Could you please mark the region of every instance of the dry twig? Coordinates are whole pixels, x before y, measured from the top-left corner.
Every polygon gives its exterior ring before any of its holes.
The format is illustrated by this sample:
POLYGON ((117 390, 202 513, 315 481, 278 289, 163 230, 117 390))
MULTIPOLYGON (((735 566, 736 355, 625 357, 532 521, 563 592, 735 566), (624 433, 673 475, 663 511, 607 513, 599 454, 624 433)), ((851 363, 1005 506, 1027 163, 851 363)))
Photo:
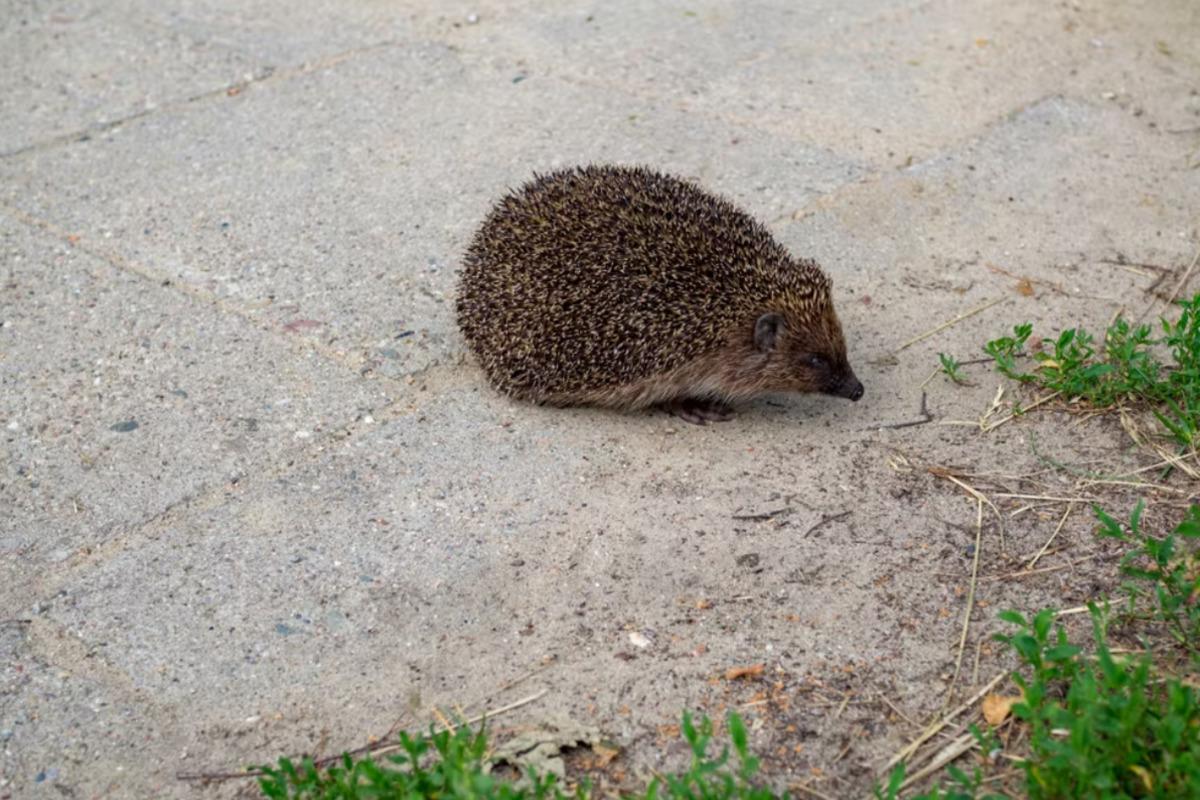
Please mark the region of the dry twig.
POLYGON ((954 690, 961 668, 971 616, 973 610, 981 546, 983 506, 983 499, 980 495, 977 501, 977 513, 975 546, 972 564, 972 571, 957 657, 953 674, 943 708, 948 705, 953 695, 954 690))
MULTIPOLYGON (((222 772, 178 773, 176 779, 182 781, 205 783, 259 777, 265 774, 263 770, 247 770, 240 772, 222 772)), ((325 757, 312 763, 319 768, 341 760, 344 755, 357 756, 367 754, 377 755, 395 751, 400 748, 400 744, 387 744, 387 738, 334 756, 325 757)), ((544 689, 536 693, 499 708, 488 711, 464 721, 462 724, 469 725, 476 723, 486 718, 492 718, 533 702, 545 695, 549 691, 544 689)), ((442 730, 453 730, 453 726, 446 721, 442 730)), ((434 708, 435 715, 442 716, 440 710, 434 708)), ((393 725, 392 733, 397 726, 393 725)))
POLYGON ((1027 566, 1028 570, 1034 568, 1037 562, 1047 550, 1063 527, 1074 507, 1074 503, 1068 503, 1067 507, 1052 535, 1032 559, 1027 566))
POLYGON ((893 353, 897 353, 964 320, 1003 302, 1008 301, 1008 297, 1002 297, 989 302, 963 313, 903 343, 893 353))

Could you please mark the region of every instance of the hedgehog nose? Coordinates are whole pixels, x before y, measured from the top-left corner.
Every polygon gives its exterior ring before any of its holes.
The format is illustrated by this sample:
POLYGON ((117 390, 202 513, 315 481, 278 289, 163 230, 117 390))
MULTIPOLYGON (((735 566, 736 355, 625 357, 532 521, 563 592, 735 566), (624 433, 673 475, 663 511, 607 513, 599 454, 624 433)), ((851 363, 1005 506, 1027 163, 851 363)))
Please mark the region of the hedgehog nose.
POLYGON ((864 394, 864 388, 862 383, 856 378, 851 378, 843 384, 841 393, 850 400, 857 402, 864 394))

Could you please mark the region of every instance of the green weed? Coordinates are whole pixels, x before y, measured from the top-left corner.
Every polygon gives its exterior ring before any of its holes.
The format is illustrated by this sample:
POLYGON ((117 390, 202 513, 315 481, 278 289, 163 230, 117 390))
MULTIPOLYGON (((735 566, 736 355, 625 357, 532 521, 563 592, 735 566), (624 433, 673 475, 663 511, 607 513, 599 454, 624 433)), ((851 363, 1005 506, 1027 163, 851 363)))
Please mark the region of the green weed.
POLYGON ((1114 654, 1108 644, 1105 613, 1091 604, 1095 657, 1083 657, 1081 648, 1071 643, 1048 609, 1029 619, 1012 610, 1000 616, 1017 627, 1016 633, 996 637, 1017 652, 1023 666, 1012 678, 1022 691, 1022 700, 1013 705, 1013 715, 1027 724, 1030 755, 1022 763, 1026 792, 1031 800, 1067 798, 1193 798, 1200 783, 1200 699, 1193 688, 1172 677, 1162 681, 1154 674, 1149 654, 1122 659, 1114 654))
POLYGON ((1200 550, 1183 551, 1180 545, 1185 540, 1200 539, 1200 506, 1194 505, 1172 533, 1160 539, 1142 531, 1141 519, 1145 504, 1139 502, 1125 527, 1097 506, 1093 511, 1101 522, 1099 535, 1121 541, 1133 547, 1122 558, 1120 570, 1129 580, 1122 586, 1128 600, 1130 614, 1162 623, 1170 635, 1200 667, 1200 601, 1200 550), (1152 600, 1148 609, 1144 610, 1147 599, 1152 600))
POLYGON ((961 371, 961 364, 951 356, 943 353, 938 353, 938 357, 940 362, 940 371, 944 374, 954 383, 960 385, 969 385, 961 371))
MULTIPOLYGON (((1194 798, 1200 795, 1200 696, 1194 686, 1163 669, 1148 640, 1141 654, 1125 657, 1110 647, 1108 610, 1089 604, 1092 621, 1091 654, 1071 641, 1052 610, 1044 610, 1029 618, 1016 611, 1005 611, 998 616, 1016 628, 1013 632, 995 637, 1016 653, 1020 664, 1012 679, 1021 691, 1021 700, 1013 705, 1012 714, 1025 724, 1029 750, 1022 762, 1024 795, 1033 800, 1066 800, 1070 798, 1194 798)), ((1158 539, 1142 527, 1143 504, 1139 503, 1124 526, 1096 506, 1100 535, 1120 540, 1130 546, 1121 563, 1121 571, 1129 580, 1122 588, 1137 618, 1161 624, 1188 655, 1194 672, 1200 657, 1200 552, 1183 552, 1185 540, 1200 539, 1200 506, 1193 505, 1171 534, 1158 539)), ((946 769, 950 789, 939 786, 911 800, 990 800, 998 795, 980 794, 983 786, 978 770, 969 776, 952 765, 946 769)), ((877 800, 898 800, 905 772, 903 763, 890 773, 887 787, 874 789, 877 800)), ((984 754, 997 749, 993 738, 972 728, 984 754)))
POLYGON ((1019 365, 1033 327, 1027 323, 1015 326, 1012 335, 991 340, 984 348, 1002 374, 1012 379, 1061 393, 1067 399, 1081 398, 1098 407, 1111 407, 1126 401, 1146 402, 1182 449, 1190 449, 1200 444, 1200 293, 1190 299, 1177 302, 1182 312, 1175 322, 1161 318, 1162 337, 1153 338, 1151 325, 1135 325, 1118 318, 1107 330, 1101 343, 1081 327, 1064 330, 1055 338, 1042 339, 1042 349, 1032 352, 1033 370, 1028 372, 1019 365), (1155 353, 1161 348, 1171 353, 1172 363, 1164 365, 1155 353))
MULTIPOLYGON (((298 765, 286 758, 264 769, 259 783, 262 794, 275 800, 415 800, 428 797, 449 800, 563 800, 567 797, 585 800, 591 796, 588 787, 583 785, 568 795, 554 776, 528 772, 522 782, 505 781, 488 775, 488 743, 483 729, 474 732, 465 726, 453 733, 445 731, 413 737, 403 732, 400 737, 401 751, 380 761, 370 756, 357 759, 345 754, 339 763, 319 769, 308 757, 298 765)), ((726 723, 733 750, 725 746, 716 757, 708 754, 714 737, 712 721, 703 716, 697 725, 690 714, 684 714, 681 730, 693 753, 688 771, 653 779, 640 793, 628 796, 642 800, 773 800, 777 795, 753 782, 760 763, 749 753, 747 730, 738 714, 730 714, 726 723)))

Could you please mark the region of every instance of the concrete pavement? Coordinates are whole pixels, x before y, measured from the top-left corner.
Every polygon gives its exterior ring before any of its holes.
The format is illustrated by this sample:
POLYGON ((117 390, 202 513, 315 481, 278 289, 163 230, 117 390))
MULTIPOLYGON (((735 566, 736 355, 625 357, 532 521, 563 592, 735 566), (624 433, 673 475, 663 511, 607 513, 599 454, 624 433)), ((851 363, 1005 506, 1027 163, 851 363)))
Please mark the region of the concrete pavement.
MULTIPOLYGON (((669 729, 683 708, 743 708, 771 778, 840 796, 865 786, 914 730, 879 701, 884 695, 913 719, 940 709, 957 652, 975 506, 896 455, 1015 474, 1043 467, 1031 442, 1065 460, 1130 459, 1116 426, 1073 429, 1054 416, 1032 417, 989 434, 952 424, 880 429, 913 418, 938 351, 973 359, 984 341, 1027 319, 1041 332, 1145 309, 1161 270, 1180 276, 1200 244, 1200 9, 1190 3, 883 2, 744 3, 312 2, 49 3, 0 1, 0 748, 0 797, 226 796, 249 791, 245 782, 198 787, 175 774, 261 763, 285 754, 355 747, 402 718, 421 727, 435 705, 491 707, 546 689, 546 695, 501 720, 510 729, 562 714, 596 725, 625 747, 620 763, 630 776, 679 761, 669 729), (465 352, 452 320, 458 256, 491 202, 534 172, 586 161, 642 162, 695 179, 744 205, 796 253, 818 258, 828 270, 866 399, 778 398, 752 405, 730 424, 695 428, 662 415, 531 408, 494 395, 465 352), (1004 302, 897 353, 901 342, 998 298, 1004 302), (723 681, 729 666, 767 664, 758 682, 723 681)), ((986 643, 997 607, 1079 603, 1094 596, 1094 578, 1072 572, 984 586, 969 639, 986 643)), ((989 536, 980 570, 1002 573, 1042 545, 1058 516, 1032 514, 989 536)), ((935 420, 977 419, 1001 383, 979 365, 969 388, 936 379, 925 387, 935 420)), ((959 697, 1007 664, 983 645, 983 674, 959 677, 959 697)), ((1082 514, 1063 530, 1063 542, 1088 547, 1091 528, 1082 514)))

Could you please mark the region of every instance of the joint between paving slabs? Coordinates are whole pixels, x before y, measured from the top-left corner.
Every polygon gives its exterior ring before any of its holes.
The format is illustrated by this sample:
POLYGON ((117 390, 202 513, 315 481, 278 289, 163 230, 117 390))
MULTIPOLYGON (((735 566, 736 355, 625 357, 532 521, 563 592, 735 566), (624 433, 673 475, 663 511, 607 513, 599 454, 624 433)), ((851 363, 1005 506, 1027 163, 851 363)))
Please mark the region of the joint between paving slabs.
POLYGON ((335 66, 358 55, 401 44, 394 39, 361 46, 289 67, 277 68, 266 66, 259 68, 259 74, 179 99, 168 100, 159 105, 131 113, 114 120, 91 124, 84 128, 25 145, 0 153, 0 160, 17 157, 32 152, 40 152, 88 140, 94 136, 113 130, 146 117, 177 110, 213 98, 232 97, 251 87, 285 81, 335 66))
MULTIPOLYGON (((360 365, 353 362, 347 354, 309 338, 298 338, 284 333, 282 327, 265 322, 240 305, 231 303, 208 291, 171 275, 140 264, 92 243, 78 235, 70 234, 55 223, 38 218, 8 204, 0 201, 0 211, 19 222, 53 236, 68 246, 100 260, 121 271, 210 307, 221 313, 242 319, 261 332, 265 333, 299 355, 315 354, 361 377, 360 365)), ((369 380, 381 382, 385 391, 393 395, 404 391, 406 376, 395 378, 376 373, 369 380)), ((425 368, 406 375, 420 375, 425 368)))
POLYGON ((56 671, 99 683, 107 690, 119 693, 125 700, 132 701, 156 714, 173 717, 173 711, 157 702, 151 693, 136 686, 129 674, 115 666, 102 656, 97 648, 89 644, 63 624, 43 614, 36 616, 23 625, 25 632, 23 640, 31 656, 42 661, 56 671))
MULTIPOLYGON (((35 583, 39 600, 47 600, 53 597, 71 577, 109 561, 140 543, 158 538, 172 525, 178 523, 185 514, 201 513, 212 509, 246 485, 267 484, 311 464, 321 455, 352 440, 357 432, 368 424, 359 416, 301 447, 283 454, 274 462, 252 467, 254 474, 245 480, 220 484, 180 499, 147 518, 130 524, 121 532, 85 552, 78 552, 58 564, 46 567, 35 583)), ((412 405, 410 396, 405 396, 370 412, 375 424, 420 414, 425 405, 412 405)), ((424 378, 446 372, 458 364, 447 363, 431 365, 413 374, 424 378)))
MULTIPOLYGON (((341 355, 311 341, 299 341, 279 336, 278 330, 253 319, 246 311, 190 284, 171 280, 166 276, 90 245, 68 234, 53 223, 34 217, 0 202, 0 210, 21 223, 55 236, 69 246, 102 260, 117 269, 160 286, 167 280, 179 292, 195 301, 247 320, 256 328, 286 341, 289 348, 298 353, 313 352, 358 374, 358 370, 341 355)), ((210 509, 226 495, 230 488, 223 483, 208 490, 182 498, 146 519, 132 523, 124 533, 115 536, 89 552, 69 558, 37 580, 42 597, 51 595, 71 576, 86 568, 106 561, 125 551, 131 545, 144 540, 172 522, 180 511, 210 509)), ((341 441, 351 439, 362 424, 362 417, 356 417, 331 430, 302 447, 284 454, 274 465, 266 462, 259 470, 259 478, 272 479, 293 469, 301 462, 310 461, 341 441)), ((455 364, 436 362, 399 378, 374 375, 371 381, 382 381, 389 397, 395 398, 378 410, 367 411, 380 422, 418 412, 419 408, 405 408, 412 402, 407 384, 430 379, 455 364)))

